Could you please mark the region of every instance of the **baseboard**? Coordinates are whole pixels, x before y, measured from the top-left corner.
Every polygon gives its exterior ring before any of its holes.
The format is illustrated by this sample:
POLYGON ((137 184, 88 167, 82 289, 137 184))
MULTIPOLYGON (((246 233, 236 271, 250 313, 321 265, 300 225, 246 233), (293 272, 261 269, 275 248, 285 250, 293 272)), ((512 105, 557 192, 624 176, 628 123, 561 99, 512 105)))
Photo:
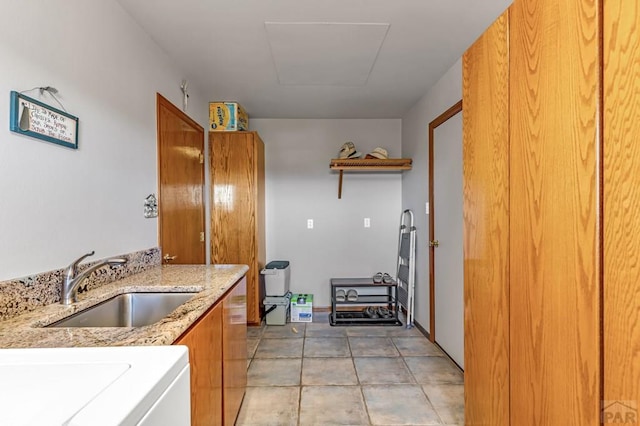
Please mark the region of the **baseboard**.
POLYGON ((421 325, 416 321, 414 319, 414 326, 428 339, 430 339, 430 333, 421 325))
MULTIPOLYGON (((430 340, 430 333, 418 322, 414 319, 413 324, 426 338, 430 340)), ((405 308, 401 306, 400 308, 402 313, 404 314, 406 319, 407 312, 405 308)))

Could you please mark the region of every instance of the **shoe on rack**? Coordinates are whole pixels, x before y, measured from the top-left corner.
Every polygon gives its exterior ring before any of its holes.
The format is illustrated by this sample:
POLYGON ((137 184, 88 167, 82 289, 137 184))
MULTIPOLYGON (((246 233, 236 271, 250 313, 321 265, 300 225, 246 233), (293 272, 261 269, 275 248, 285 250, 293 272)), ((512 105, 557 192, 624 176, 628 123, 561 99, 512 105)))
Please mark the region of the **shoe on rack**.
POLYGON ((384 307, 378 307, 377 310, 378 315, 382 318, 388 319, 393 317, 392 313, 390 312, 388 308, 384 307))
POLYGON ((346 293, 344 289, 337 289, 335 295, 336 302, 344 302, 346 299, 346 293))
POLYGON ((375 284, 379 284, 383 282, 383 273, 381 272, 377 272, 373 277, 373 283, 375 284))
POLYGON ((365 307, 364 313, 368 318, 375 319, 379 318, 379 316, 376 308, 371 306, 366 308, 365 307))
POLYGON ((357 301, 358 297, 358 294, 356 290, 354 289, 349 289, 346 294, 346 297, 348 301, 357 301))
POLYGON ((390 284, 394 283, 394 281, 392 277, 387 273, 384 273, 382 277, 382 282, 386 284, 390 284))

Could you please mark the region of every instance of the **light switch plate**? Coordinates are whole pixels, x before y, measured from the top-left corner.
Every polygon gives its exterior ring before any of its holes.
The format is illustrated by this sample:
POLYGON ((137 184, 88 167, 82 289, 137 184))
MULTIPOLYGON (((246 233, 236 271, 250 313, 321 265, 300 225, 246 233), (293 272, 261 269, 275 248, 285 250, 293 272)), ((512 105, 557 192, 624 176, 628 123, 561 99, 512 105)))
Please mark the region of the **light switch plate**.
POLYGON ((371 224, 370 222, 370 218, 364 218, 364 227, 366 228, 370 228, 371 224))
POLYGON ((307 222, 307 228, 309 229, 313 229, 314 225, 314 223, 313 219, 308 219, 307 222))

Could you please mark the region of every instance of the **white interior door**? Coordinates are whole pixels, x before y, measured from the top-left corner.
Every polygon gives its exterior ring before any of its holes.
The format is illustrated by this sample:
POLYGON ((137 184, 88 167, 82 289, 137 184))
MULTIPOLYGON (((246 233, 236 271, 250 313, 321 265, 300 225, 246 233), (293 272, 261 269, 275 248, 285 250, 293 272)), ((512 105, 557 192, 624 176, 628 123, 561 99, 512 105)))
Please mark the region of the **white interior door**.
POLYGON ((462 129, 462 113, 458 113, 439 126, 434 131, 433 155, 434 221, 434 235, 439 244, 435 251, 434 270, 435 276, 434 285, 435 297, 435 340, 460 367, 464 368, 463 279, 463 195, 462 144, 463 140, 462 129))

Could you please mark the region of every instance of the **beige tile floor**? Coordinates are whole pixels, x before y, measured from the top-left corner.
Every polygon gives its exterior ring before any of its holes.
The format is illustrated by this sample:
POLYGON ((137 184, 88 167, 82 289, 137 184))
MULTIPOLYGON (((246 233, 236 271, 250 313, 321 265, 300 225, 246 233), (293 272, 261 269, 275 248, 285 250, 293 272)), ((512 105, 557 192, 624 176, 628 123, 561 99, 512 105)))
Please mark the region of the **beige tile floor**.
POLYGON ((297 323, 280 326, 250 327, 248 333, 248 386, 236 425, 301 425, 464 425, 463 376, 460 370, 416 329, 376 326, 330 327, 324 314, 315 316, 312 324, 297 323))

